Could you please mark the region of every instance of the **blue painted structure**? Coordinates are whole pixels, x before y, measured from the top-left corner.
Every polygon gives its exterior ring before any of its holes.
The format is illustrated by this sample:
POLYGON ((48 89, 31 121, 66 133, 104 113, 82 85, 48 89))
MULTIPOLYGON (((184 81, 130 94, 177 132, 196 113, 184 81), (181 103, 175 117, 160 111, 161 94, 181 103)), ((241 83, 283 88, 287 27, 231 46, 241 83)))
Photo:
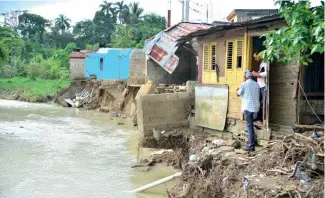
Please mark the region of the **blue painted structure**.
POLYGON ((90 76, 95 75, 98 80, 127 80, 129 76, 130 57, 132 53, 132 49, 121 49, 107 48, 103 48, 94 53, 88 53, 88 57, 85 60, 85 78, 89 78, 90 76))

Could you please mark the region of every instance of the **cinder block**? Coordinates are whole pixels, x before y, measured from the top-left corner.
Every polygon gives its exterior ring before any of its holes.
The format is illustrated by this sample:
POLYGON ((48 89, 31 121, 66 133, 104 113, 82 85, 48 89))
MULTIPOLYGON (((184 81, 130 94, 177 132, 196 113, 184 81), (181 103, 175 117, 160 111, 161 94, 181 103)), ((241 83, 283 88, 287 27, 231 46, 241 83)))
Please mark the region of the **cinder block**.
POLYGON ((177 92, 178 98, 179 99, 186 99, 188 97, 189 93, 187 92, 179 92, 178 94, 177 92))
POLYGON ((174 115, 166 115, 165 118, 166 122, 169 123, 175 122, 175 120, 176 120, 174 115))
POLYGON ((166 93, 167 99, 169 101, 176 101, 178 98, 178 94, 176 93, 166 93))
POLYGON ((187 126, 189 125, 189 121, 187 120, 183 120, 185 121, 179 121, 171 123, 168 123, 167 126, 169 128, 176 128, 180 127, 187 126))
POLYGON ((156 113, 155 108, 149 107, 143 107, 142 110, 144 116, 147 116, 156 115, 156 113))
POLYGON ((158 115, 163 115, 164 116, 168 114, 168 109, 163 107, 159 108, 155 108, 155 114, 158 115))
POLYGON ((153 108, 159 108, 164 107, 164 102, 160 101, 152 101, 154 102, 150 102, 150 107, 153 108))
POLYGON ((150 95, 146 95, 142 97, 146 100, 149 100, 150 102, 163 101, 167 100, 167 97, 163 94, 148 94, 150 95))
POLYGON ((179 112, 185 112, 185 100, 176 100, 175 102, 174 100, 175 108, 176 108, 180 110, 179 112))
POLYGON ((169 108, 167 114, 168 115, 176 115, 180 113, 180 110, 177 108, 169 108))
POLYGON ((166 122, 165 116, 160 115, 156 115, 154 116, 150 116, 150 122, 151 124, 156 123, 162 123, 166 122))
POLYGON ((188 117, 188 115, 184 113, 180 113, 182 114, 178 114, 174 116, 175 118, 175 120, 180 121, 186 120, 188 117))

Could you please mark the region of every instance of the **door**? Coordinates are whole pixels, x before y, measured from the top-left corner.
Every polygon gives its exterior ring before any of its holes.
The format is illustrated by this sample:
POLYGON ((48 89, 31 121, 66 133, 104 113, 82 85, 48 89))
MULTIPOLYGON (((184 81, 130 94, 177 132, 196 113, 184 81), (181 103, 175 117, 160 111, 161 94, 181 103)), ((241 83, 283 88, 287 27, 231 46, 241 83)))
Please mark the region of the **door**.
POLYGON ((247 65, 245 64, 244 63, 245 59, 244 54, 245 56, 244 49, 244 39, 240 39, 236 40, 228 40, 226 43, 226 63, 225 67, 226 84, 228 84, 229 88, 229 100, 228 113, 227 117, 231 118, 242 119, 241 106, 241 101, 240 97, 237 96, 237 88, 239 88, 244 79, 244 73, 247 69, 247 65))

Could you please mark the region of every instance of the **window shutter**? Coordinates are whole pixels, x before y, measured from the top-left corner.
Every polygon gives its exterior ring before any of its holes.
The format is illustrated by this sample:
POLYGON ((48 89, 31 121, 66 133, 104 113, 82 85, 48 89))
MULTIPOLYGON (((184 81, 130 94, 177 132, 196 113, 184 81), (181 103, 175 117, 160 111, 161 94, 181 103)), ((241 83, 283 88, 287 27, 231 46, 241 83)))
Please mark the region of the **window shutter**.
POLYGON ((238 42, 237 40, 237 49, 236 64, 236 68, 240 69, 241 67, 242 69, 243 53, 243 41, 239 40, 238 42))
POLYGON ((208 71, 209 69, 209 45, 203 45, 203 67, 204 71, 208 71))
POLYGON ((234 43, 233 41, 228 41, 227 44, 227 52, 226 65, 227 69, 232 69, 233 59, 234 43))
POLYGON ((212 44, 211 47, 211 70, 216 70, 216 44, 212 44))

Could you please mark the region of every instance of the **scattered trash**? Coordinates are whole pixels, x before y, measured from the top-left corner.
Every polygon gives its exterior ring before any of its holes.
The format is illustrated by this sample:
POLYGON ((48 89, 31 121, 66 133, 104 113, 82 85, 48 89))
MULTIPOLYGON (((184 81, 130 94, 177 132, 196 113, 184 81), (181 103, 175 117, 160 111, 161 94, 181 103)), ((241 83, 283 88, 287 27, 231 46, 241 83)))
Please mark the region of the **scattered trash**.
POLYGON ((300 170, 299 173, 300 171, 300 177, 303 178, 299 181, 302 183, 306 185, 309 185, 310 179, 308 179, 308 178, 305 173, 305 172, 300 170))
POLYGON ((222 146, 226 145, 226 141, 222 139, 214 139, 216 140, 212 140, 212 144, 213 144, 218 147, 221 146, 222 146))
POLYGON ((314 131, 311 136, 311 138, 315 139, 320 137, 320 133, 315 131, 314 131))
POLYGON ((189 160, 189 161, 193 162, 197 161, 197 155, 190 155, 189 160))
POLYGON ((118 122, 117 125, 124 125, 124 123, 120 122, 118 122))
POLYGON ((246 191, 247 193, 248 187, 248 183, 249 185, 247 176, 244 176, 242 180, 243 187, 244 191, 246 191))
POLYGON ((171 149, 165 150, 167 149, 162 149, 157 151, 156 151, 152 154, 155 155, 160 155, 165 153, 168 152, 169 153, 174 151, 171 149))
POLYGON ((223 186, 227 180, 228 178, 229 177, 224 177, 226 178, 223 178, 221 182, 221 186, 223 186))

